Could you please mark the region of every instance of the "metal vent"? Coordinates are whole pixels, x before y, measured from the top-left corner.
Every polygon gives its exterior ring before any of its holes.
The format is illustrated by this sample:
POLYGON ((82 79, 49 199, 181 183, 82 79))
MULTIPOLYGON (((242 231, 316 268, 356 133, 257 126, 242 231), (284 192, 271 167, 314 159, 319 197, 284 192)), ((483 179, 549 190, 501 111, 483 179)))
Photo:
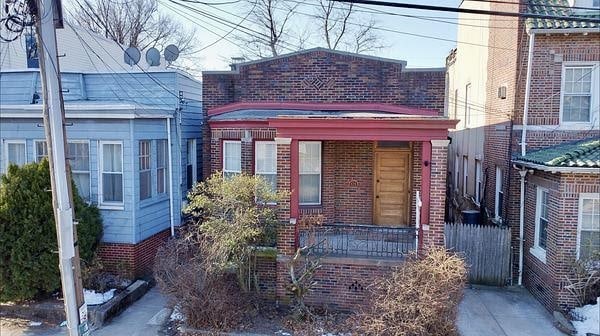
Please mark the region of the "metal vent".
POLYGON ((498 98, 502 99, 506 99, 507 93, 507 87, 505 86, 500 86, 498 89, 498 98))

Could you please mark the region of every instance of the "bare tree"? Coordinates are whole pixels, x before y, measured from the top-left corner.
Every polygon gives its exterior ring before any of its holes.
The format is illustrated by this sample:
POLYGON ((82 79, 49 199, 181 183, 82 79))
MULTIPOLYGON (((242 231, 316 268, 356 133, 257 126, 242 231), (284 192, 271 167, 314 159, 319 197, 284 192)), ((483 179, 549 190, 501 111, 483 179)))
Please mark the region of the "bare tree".
POLYGON ((315 17, 320 23, 320 27, 321 35, 329 49, 342 50, 346 50, 358 53, 371 52, 384 47, 379 37, 375 32, 377 25, 375 20, 371 18, 367 21, 356 21, 358 17, 356 9, 353 3, 341 3, 328 0, 319 0, 319 6, 316 6, 316 12, 315 17))
POLYGON ((190 55, 198 45, 195 30, 184 29, 180 23, 167 15, 159 13, 157 0, 129 0, 125 1, 105 0, 83 0, 78 3, 70 18, 79 25, 115 41, 123 45, 136 47, 143 50, 152 47, 163 48, 169 44, 175 44, 179 48, 182 55, 190 55))
POLYGON ((283 50, 285 46, 290 44, 288 40, 291 35, 289 29, 290 20, 294 15, 300 3, 281 0, 247 0, 250 6, 251 16, 253 19, 255 29, 243 34, 238 35, 240 39, 247 43, 249 51, 255 56, 262 57, 267 56, 277 56, 283 50))

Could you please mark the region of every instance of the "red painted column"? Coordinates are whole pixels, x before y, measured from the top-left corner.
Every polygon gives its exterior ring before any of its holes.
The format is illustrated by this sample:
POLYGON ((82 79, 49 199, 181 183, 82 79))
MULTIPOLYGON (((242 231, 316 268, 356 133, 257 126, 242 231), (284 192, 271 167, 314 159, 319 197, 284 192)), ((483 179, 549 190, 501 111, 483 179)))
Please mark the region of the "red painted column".
POLYGON ((424 232, 428 230, 429 226, 430 191, 431 177, 431 159, 432 149, 430 140, 422 142, 421 165, 421 199, 422 203, 421 210, 421 222, 419 228, 419 245, 418 247, 420 253, 423 248, 425 239, 424 232))

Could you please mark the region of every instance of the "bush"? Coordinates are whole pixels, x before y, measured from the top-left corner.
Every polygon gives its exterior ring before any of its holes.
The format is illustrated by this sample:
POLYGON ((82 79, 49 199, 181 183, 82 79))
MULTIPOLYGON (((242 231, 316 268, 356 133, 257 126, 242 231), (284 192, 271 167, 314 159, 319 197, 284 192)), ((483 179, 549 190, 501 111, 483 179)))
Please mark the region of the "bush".
POLYGON ((462 296, 467 273, 464 261, 440 248, 435 248, 422 258, 409 260, 398 268, 391 274, 381 278, 374 284, 372 295, 366 308, 359 312, 353 320, 360 335, 438 335, 442 336, 458 334, 455 328, 457 308, 462 296))
MULTIPOLYGON (((48 161, 44 160, 39 163, 33 163, 18 167, 14 165, 9 166, 7 173, 0 178, 0 301, 18 301, 30 299, 53 292, 61 288, 56 231, 54 218, 48 161)), ((83 261, 91 261, 102 234, 102 222, 98 209, 85 203, 78 195, 74 186, 75 219, 79 222, 77 226, 80 256, 83 261)))

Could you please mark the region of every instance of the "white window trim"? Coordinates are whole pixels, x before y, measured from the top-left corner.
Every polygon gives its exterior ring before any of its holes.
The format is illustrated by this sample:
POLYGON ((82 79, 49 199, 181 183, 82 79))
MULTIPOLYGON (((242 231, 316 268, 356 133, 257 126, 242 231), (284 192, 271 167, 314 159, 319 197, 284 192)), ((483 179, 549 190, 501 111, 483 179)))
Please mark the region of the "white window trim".
POLYGON ((225 176, 225 173, 234 173, 241 174, 242 172, 242 161, 241 163, 242 157, 241 153, 242 147, 242 141, 240 140, 224 140, 222 146, 223 151, 222 160, 222 164, 223 176, 225 176), (225 159, 226 161, 226 148, 227 148, 226 144, 235 144, 233 143, 241 145, 240 146, 240 169, 239 171, 235 170, 226 170, 225 159))
POLYGON ((98 208, 108 210, 124 210, 125 192, 124 193, 125 183, 124 160, 124 150, 123 141, 108 141, 102 140, 98 142, 98 184, 98 208), (104 161, 103 163, 103 144, 116 144, 121 146, 121 172, 123 180, 122 186, 123 190, 123 202, 107 202, 103 201, 103 182, 102 178, 104 161))
POLYGON ((91 148, 90 141, 88 140, 69 140, 67 141, 67 145, 73 143, 78 143, 87 144, 88 152, 88 169, 87 171, 79 170, 73 170, 71 167, 71 173, 85 173, 89 174, 90 178, 89 179, 89 189, 90 193, 88 202, 91 202, 92 196, 92 182, 91 173, 92 169, 91 162, 91 148))
POLYGON ((502 191, 503 177, 503 171, 501 167, 496 166, 495 175, 495 186, 494 209, 495 211, 494 215, 496 220, 501 220, 502 218, 498 215, 500 211, 499 206, 500 208, 499 199, 499 195, 502 191))
POLYGON ((542 199, 541 195, 544 192, 548 193, 549 198, 549 190, 543 187, 537 186, 536 193, 536 203, 535 220, 534 237, 534 241, 533 245, 530 249, 530 253, 538 259, 544 263, 546 263, 546 253, 547 255, 546 249, 542 248, 539 244, 539 239, 540 223, 542 199))
POLYGON ((576 255, 578 260, 580 257, 580 244, 582 224, 582 218, 583 200, 586 199, 596 199, 600 200, 600 194, 598 193, 582 193, 579 195, 578 210, 578 224, 577 228, 576 251, 576 255))
POLYGON ((600 117, 600 110, 598 110, 598 106, 600 103, 600 94, 598 94, 599 87, 597 87, 598 83, 600 80, 600 62, 583 62, 574 61, 570 62, 564 62, 562 66, 561 75, 560 97, 559 112, 559 126, 580 126, 585 128, 589 128, 593 126, 598 126, 600 123, 599 119, 600 117), (565 121, 563 119, 564 88, 565 82, 565 76, 566 68, 573 67, 592 67, 591 89, 590 114, 590 122, 581 122, 577 121, 573 122, 565 121))
POLYGON ((138 200, 141 202, 146 201, 152 199, 154 195, 152 185, 153 185, 152 172, 153 168, 152 167, 152 140, 148 139, 142 139, 138 141, 138 158, 137 156, 138 164, 138 200), (149 172, 150 176, 148 188, 149 188, 149 194, 147 198, 141 199, 141 192, 142 188, 141 174, 144 172, 149 172), (145 169, 142 169, 140 159, 142 158, 141 147, 142 143, 148 143, 148 150, 147 155, 144 155, 144 157, 147 156, 149 163, 149 167, 145 169))
MULTIPOLYGON (((318 143, 319 145, 320 150, 319 154, 320 158, 320 163, 321 167, 319 171, 319 198, 318 202, 314 203, 310 202, 299 202, 300 207, 301 206, 317 206, 322 204, 322 182, 323 174, 322 170, 323 160, 322 150, 323 152, 322 142, 320 141, 300 141, 303 143, 318 143)), ((299 173, 299 177, 301 175, 300 171, 299 173)), ((300 180, 298 177, 298 184, 300 180)), ((300 169, 299 168, 298 166, 298 172, 300 169)), ((299 156, 298 159, 299 161, 299 156)), ((299 185, 298 188, 300 187, 299 185)))
POLYGON ((168 154, 168 139, 157 139, 156 142, 156 179, 155 177, 157 195, 162 195, 168 193, 168 171, 169 167, 168 154), (160 168, 158 159, 159 157, 159 146, 162 141, 165 145, 165 153, 163 153, 164 161, 164 165, 160 168), (164 170, 163 188, 163 192, 159 192, 158 173, 160 169, 164 170))
POLYGON ((4 140, 4 169, 5 173, 8 169, 9 161, 8 155, 8 150, 9 144, 23 144, 25 149, 25 156, 24 154, 25 159, 25 163, 29 162, 27 155, 27 147, 26 140, 10 140, 6 139, 8 140, 4 140))
POLYGON ((197 142, 195 138, 188 138, 186 142, 187 146, 187 151, 186 153, 187 159, 186 168, 191 162, 192 166, 192 185, 196 184, 197 181, 198 183, 197 168, 197 142), (193 147, 193 151, 191 151, 191 158, 190 155, 190 143, 191 143, 193 147))
POLYGON ((46 147, 48 146, 45 139, 35 139, 33 145, 33 158, 34 162, 39 162, 37 159, 39 152, 38 154, 37 148, 37 144, 40 143, 46 143, 46 147))
POLYGON ((475 196, 475 203, 480 206, 481 196, 481 191, 479 186, 482 181, 481 182, 482 168, 482 164, 481 160, 477 159, 475 161, 475 188, 474 192, 475 196))
POLYGON ((462 185, 463 191, 463 196, 465 197, 469 196, 468 189, 468 167, 469 169, 468 160, 468 156, 464 155, 462 158, 462 163, 463 167, 462 171, 463 175, 463 187, 462 185))
MULTIPOLYGON (((254 173, 259 175, 264 174, 273 174, 277 175, 277 168, 275 164, 275 171, 273 172, 259 171, 257 167, 258 167, 258 157, 257 152, 258 144, 271 144, 275 146, 275 153, 277 153, 277 146, 275 141, 261 140, 259 141, 255 141, 254 148, 255 153, 254 154, 254 173)), ((276 164, 277 162, 277 157, 276 155, 275 162, 276 164)))

